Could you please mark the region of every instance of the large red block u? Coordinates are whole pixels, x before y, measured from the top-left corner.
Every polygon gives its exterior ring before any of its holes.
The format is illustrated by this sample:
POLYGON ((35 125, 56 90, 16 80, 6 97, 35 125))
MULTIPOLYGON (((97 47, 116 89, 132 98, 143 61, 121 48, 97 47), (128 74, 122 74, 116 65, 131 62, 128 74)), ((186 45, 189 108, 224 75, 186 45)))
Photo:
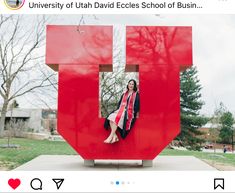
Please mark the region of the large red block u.
POLYGON ((140 114, 133 129, 126 139, 112 145, 102 143, 108 134, 103 128, 104 119, 99 117, 99 69, 110 69, 112 62, 112 54, 113 36, 112 27, 108 26, 47 26, 47 33, 46 63, 54 69, 59 71, 58 112, 58 131, 77 152, 85 159, 131 159, 150 160, 155 158, 177 135, 180 131, 180 107, 179 74, 181 70, 191 66, 192 62, 192 32, 191 27, 186 27, 128 26, 126 29, 126 67, 127 71, 134 70, 139 70, 140 103, 141 107, 140 114))

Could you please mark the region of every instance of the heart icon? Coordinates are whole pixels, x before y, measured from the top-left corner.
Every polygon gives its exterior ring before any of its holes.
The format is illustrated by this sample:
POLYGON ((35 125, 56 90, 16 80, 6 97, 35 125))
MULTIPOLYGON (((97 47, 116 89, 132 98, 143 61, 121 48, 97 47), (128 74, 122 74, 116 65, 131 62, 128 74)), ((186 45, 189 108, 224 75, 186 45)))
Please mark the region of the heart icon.
POLYGON ((17 178, 15 179, 12 178, 8 180, 8 182, 9 186, 15 190, 20 184, 21 183, 20 179, 17 178))

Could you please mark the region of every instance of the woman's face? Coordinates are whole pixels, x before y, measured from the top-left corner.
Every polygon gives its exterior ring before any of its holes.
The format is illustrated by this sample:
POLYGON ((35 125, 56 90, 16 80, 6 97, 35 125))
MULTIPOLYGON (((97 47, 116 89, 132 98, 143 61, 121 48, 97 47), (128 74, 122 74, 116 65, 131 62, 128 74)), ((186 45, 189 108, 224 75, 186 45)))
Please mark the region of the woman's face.
POLYGON ((128 87, 129 91, 133 91, 134 87, 134 81, 130 81, 128 84, 128 87))

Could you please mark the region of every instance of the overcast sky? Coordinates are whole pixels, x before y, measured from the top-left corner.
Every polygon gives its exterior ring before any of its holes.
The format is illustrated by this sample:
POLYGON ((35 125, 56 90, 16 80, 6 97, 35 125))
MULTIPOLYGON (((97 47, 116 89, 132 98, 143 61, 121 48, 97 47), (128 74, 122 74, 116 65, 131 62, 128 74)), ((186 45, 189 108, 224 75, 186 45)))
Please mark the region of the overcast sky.
MULTIPOLYGON (((235 15, 162 15, 158 16, 152 15, 98 15, 94 16, 90 15, 88 16, 84 16, 84 20, 85 24, 114 25, 122 26, 129 25, 149 25, 172 26, 192 26, 193 30, 193 65, 197 66, 199 73, 199 77, 202 87, 202 99, 204 100, 205 104, 201 112, 208 115, 213 113, 213 112, 217 104, 218 107, 220 101, 224 103, 227 108, 235 115, 235 15)), ((55 24, 78 25, 81 17, 80 15, 58 15, 53 17, 51 24, 55 24)), ((33 107, 33 104, 26 102, 30 100, 26 97, 22 97, 19 101, 21 107, 33 107)), ((55 102, 53 106, 57 106, 55 102)))

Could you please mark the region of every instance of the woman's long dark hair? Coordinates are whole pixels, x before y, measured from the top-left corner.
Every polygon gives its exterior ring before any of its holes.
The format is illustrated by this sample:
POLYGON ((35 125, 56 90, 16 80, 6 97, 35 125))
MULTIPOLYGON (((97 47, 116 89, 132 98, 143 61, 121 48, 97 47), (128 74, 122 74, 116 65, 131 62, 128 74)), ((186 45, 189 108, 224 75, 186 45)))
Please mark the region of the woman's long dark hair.
POLYGON ((129 90, 128 85, 132 80, 134 83, 134 88, 133 89, 136 93, 137 89, 138 91, 137 84, 136 80, 132 79, 131 78, 128 82, 127 86, 127 90, 129 90))

